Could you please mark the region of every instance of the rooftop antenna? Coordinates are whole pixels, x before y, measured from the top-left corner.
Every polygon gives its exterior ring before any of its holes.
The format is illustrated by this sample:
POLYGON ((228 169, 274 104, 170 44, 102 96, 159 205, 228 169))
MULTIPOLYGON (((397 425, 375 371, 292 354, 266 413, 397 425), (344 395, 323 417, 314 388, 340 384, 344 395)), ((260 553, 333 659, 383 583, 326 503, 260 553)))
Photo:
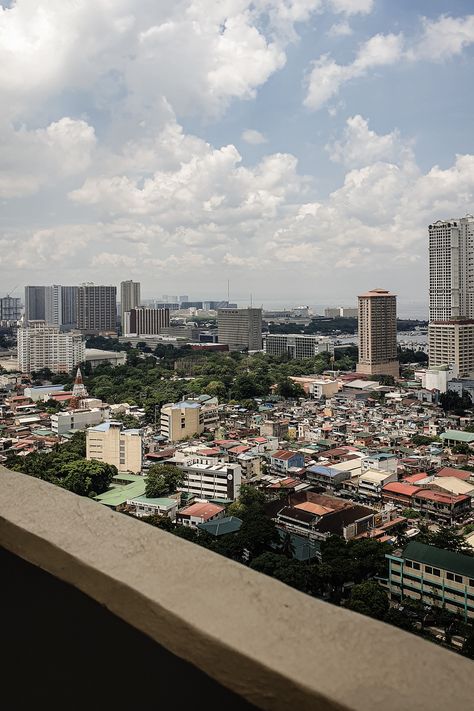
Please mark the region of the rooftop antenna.
POLYGON ((227 288, 228 304, 230 301, 230 281, 228 278, 227 283, 227 288))
POLYGON ((253 296, 251 292, 250 297, 250 306, 252 309, 253 305, 253 296))

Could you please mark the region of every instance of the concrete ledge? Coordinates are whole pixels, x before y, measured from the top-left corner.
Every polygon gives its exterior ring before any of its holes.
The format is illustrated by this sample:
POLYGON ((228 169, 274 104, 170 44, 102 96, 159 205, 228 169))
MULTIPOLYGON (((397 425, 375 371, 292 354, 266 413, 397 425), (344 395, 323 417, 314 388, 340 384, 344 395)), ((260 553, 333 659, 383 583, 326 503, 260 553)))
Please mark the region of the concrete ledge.
POLYGON ((286 710, 292 708, 315 711, 350 709, 361 711, 440 710, 470 708, 474 695, 473 662, 394 628, 308 597, 278 582, 182 540, 41 481, 0 467, 0 546, 74 586, 165 647, 259 707, 286 710))

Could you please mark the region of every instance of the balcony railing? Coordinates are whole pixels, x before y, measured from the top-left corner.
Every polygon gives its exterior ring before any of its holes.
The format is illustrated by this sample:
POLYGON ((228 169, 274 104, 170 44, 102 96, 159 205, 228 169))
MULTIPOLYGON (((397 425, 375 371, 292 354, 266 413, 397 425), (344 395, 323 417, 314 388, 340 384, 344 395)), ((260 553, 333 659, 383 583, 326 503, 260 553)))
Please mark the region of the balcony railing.
MULTIPOLYGON (((71 699, 86 688, 90 705, 107 690, 111 709, 114 688, 135 690, 137 699, 146 697, 154 707, 172 688, 175 702, 183 700, 196 708, 248 708, 250 704, 265 709, 384 711, 470 709, 474 695, 473 662, 397 629, 305 595, 274 580, 188 542, 44 482, 0 467, 0 544, 4 548, 0 588, 11 590, 2 631, 4 656, 2 692, 20 673, 24 683, 13 685, 21 696, 29 685, 29 667, 7 652, 9 644, 28 656, 37 678, 36 699, 43 693, 54 701, 61 688, 61 673, 57 674, 56 685, 50 681, 52 672, 77 653, 78 638, 88 639, 87 655, 82 664, 70 662, 77 679, 75 687, 70 689, 71 699), (106 653, 101 655, 102 663, 91 669, 87 666, 89 657, 110 635, 99 614, 110 616, 123 630, 112 641, 139 635, 142 642, 152 646, 143 659, 160 650, 165 678, 156 664, 154 674, 143 670, 134 640, 124 650, 118 648, 109 655, 116 671, 112 679, 106 653), (74 626, 81 603, 72 601, 67 603, 68 625, 60 615, 61 610, 74 594, 96 609, 74 626), (44 650, 57 633, 62 642, 52 655, 44 650), (37 604, 39 613, 31 618, 31 631, 22 621, 37 604), (64 592, 39 595, 43 585, 64 592), (40 623, 48 633, 37 632, 40 623), (57 606, 50 610, 53 597, 57 606)), ((19 703, 8 708, 23 708, 19 703)))

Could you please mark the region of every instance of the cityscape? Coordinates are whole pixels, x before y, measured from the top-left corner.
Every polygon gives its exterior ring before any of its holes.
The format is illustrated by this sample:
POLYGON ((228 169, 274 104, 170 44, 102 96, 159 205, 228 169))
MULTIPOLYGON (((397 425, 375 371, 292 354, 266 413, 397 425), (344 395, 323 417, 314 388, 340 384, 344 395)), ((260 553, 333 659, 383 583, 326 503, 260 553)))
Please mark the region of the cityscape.
POLYGON ((4 107, 0 130, 0 551, 5 637, 5 708, 124 708, 170 703, 203 708, 353 711, 466 709, 472 706, 474 645, 474 167, 469 84, 474 68, 474 16, 467 0, 393 4, 386 0, 308 0, 137 2, 62 3, 13 0, 0 3, 0 95, 4 107))

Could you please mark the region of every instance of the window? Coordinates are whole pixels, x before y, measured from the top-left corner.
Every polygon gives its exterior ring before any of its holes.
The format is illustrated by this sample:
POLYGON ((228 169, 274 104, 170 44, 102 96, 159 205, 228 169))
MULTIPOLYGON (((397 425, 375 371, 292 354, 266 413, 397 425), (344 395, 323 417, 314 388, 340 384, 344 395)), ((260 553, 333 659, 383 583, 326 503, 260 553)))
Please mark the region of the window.
POLYGON ((412 567, 416 570, 420 570, 420 564, 415 562, 413 562, 412 567))
POLYGON ((429 574, 433 574, 433 568, 429 566, 425 565, 425 572, 429 574))
POLYGON ((406 562, 405 560, 405 566, 409 568, 412 568, 413 567, 412 562, 407 560, 406 562))
POLYGON ((441 573, 440 574, 440 569, 434 568, 433 569, 432 574, 436 576, 440 577, 441 573))
POLYGON ((474 579, 469 579, 469 586, 474 587, 474 579))

